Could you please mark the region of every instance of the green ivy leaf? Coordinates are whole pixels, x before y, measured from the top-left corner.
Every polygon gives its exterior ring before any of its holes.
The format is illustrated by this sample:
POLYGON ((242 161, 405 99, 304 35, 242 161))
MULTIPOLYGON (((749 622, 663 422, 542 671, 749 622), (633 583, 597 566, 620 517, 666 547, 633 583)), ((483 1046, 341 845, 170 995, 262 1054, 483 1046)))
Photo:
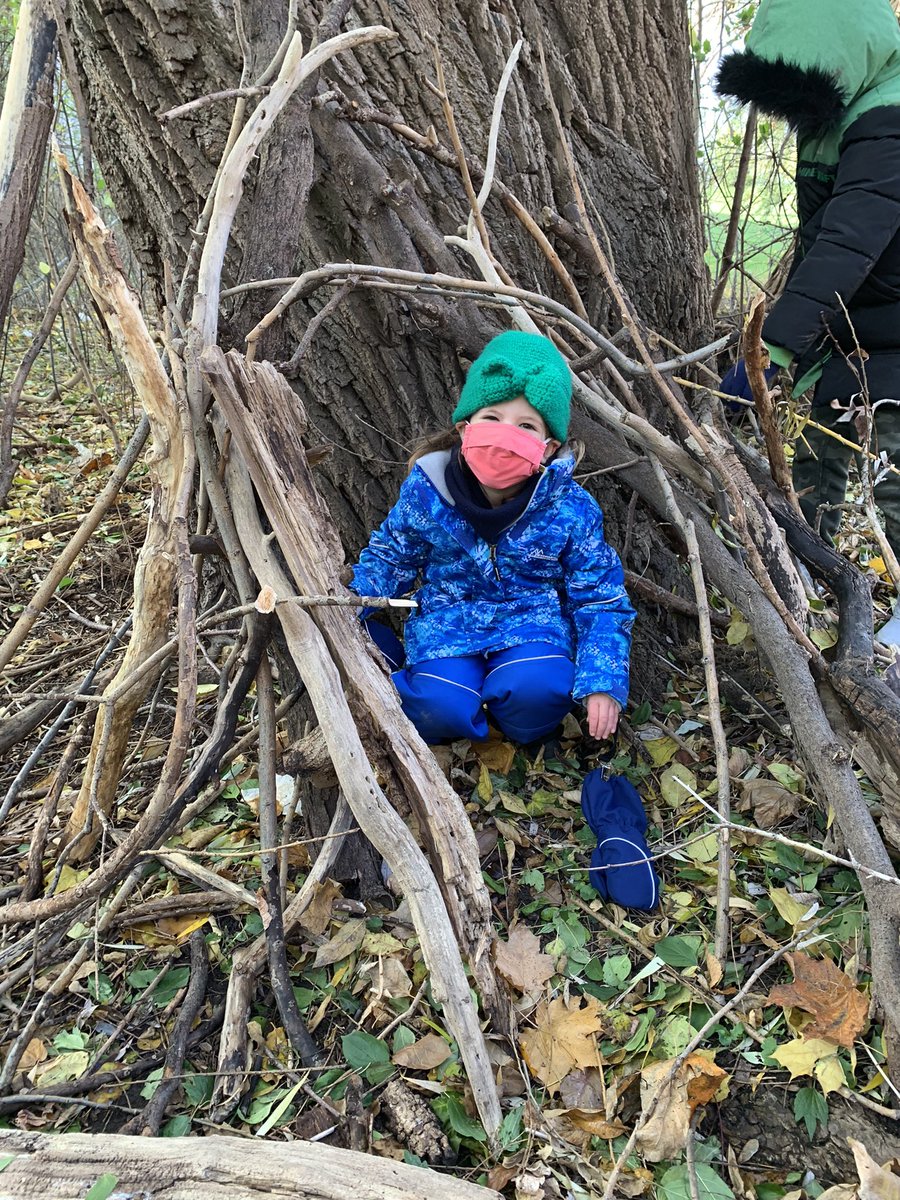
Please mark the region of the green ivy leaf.
POLYGON ((697 965, 699 961, 699 956, 703 941, 699 936, 689 935, 680 935, 661 938, 655 944, 653 948, 657 956, 661 958, 665 964, 681 969, 697 965))
POLYGON ((213 1078, 209 1075, 196 1073, 187 1075, 183 1080, 182 1084, 187 1101, 193 1108, 206 1103, 211 1099, 213 1089, 213 1078))
MULTIPOLYGON (((691 1195, 688 1164, 679 1164, 666 1171, 658 1185, 658 1200, 690 1200, 691 1195)), ((699 1195, 705 1200, 734 1200, 734 1193, 728 1184, 706 1163, 697 1163, 695 1167, 699 1195)))
POLYGON ((82 1031, 78 1030, 64 1031, 57 1034, 52 1044, 55 1049, 60 1051, 79 1050, 84 1050, 87 1045, 87 1037, 82 1031))
POLYGON ((388 1065, 390 1061, 390 1052, 385 1042, 380 1040, 363 1030, 357 1030, 342 1037, 342 1051, 344 1059, 348 1066, 357 1071, 364 1071, 370 1067, 388 1065))
POLYGON ((479 1142, 486 1142, 486 1134, 480 1122, 470 1117, 466 1112, 459 1097, 452 1092, 448 1092, 436 1098, 431 1105, 442 1124, 460 1137, 469 1138, 479 1142))
POLYGON ((631 972, 631 963, 629 957, 624 954, 608 957, 604 962, 602 969, 602 982, 612 987, 619 987, 626 982, 631 972))
POLYGON ((162 1126, 160 1133, 164 1137, 181 1137, 189 1134, 191 1126, 191 1119, 189 1115, 185 1114, 179 1114, 174 1116, 162 1126))
POLYGON ((796 1121, 805 1125, 809 1139, 813 1138, 819 1125, 826 1128, 828 1119, 828 1105, 826 1099, 816 1088, 804 1087, 799 1090, 794 1099, 793 1110, 796 1121))

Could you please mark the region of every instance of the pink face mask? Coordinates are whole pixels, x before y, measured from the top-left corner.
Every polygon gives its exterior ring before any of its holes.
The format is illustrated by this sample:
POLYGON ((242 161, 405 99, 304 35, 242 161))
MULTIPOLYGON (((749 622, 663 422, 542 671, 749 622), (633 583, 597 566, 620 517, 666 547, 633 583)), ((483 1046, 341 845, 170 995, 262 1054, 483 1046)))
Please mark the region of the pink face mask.
POLYGON ((547 443, 514 425, 495 421, 482 421, 466 425, 463 433, 461 455, 480 483, 495 490, 503 490, 522 482, 539 471, 547 443))

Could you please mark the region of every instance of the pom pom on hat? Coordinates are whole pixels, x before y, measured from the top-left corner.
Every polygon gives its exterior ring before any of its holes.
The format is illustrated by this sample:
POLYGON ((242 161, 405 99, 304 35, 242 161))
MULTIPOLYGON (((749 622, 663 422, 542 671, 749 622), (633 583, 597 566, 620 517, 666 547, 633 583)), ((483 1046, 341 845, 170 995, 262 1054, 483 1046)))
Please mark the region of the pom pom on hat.
POLYGON ((454 422, 465 420, 483 408, 503 403, 522 395, 543 418, 552 437, 561 442, 565 441, 568 431, 571 395, 571 375, 565 359, 549 339, 540 335, 519 331, 507 331, 493 338, 471 366, 452 418, 454 422))

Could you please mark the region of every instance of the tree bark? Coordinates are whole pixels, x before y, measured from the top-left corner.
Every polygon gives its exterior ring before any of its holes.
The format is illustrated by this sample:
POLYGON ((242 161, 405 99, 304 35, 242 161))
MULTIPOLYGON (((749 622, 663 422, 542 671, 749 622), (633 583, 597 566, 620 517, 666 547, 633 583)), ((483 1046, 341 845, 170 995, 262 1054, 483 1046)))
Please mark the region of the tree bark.
POLYGON ((0 118, 0 246, 4 247, 0 261, 0 327, 4 326, 16 278, 22 265, 27 234, 45 162, 47 144, 54 113, 53 83, 57 52, 57 26, 47 13, 43 0, 23 0, 19 12, 13 49, 0 118))
MULTIPOLYGON (((595 204, 620 275, 648 323, 676 341, 694 343, 708 319, 698 208, 686 14, 679 0, 614 0, 589 12, 576 1, 528 0, 514 6, 478 0, 411 0, 389 6, 364 0, 353 7, 359 24, 389 22, 400 36, 395 43, 367 48, 326 67, 315 98, 296 97, 265 145, 236 224, 225 283, 292 275, 312 265, 335 260, 371 261, 410 269, 470 274, 469 266, 442 241, 466 219, 466 200, 458 173, 369 118, 374 110, 448 143, 440 104, 424 84, 434 73, 429 34, 442 46, 450 94, 466 150, 478 163, 484 159, 493 95, 509 52, 520 35, 527 41, 509 91, 499 145, 498 176, 532 212, 565 213, 573 197, 537 61, 537 43, 542 38, 555 96, 572 143, 588 202, 595 204)), ((157 112, 240 83, 241 56, 229 5, 150 3, 111 11, 96 0, 73 0, 66 17, 94 124, 95 148, 127 235, 150 280, 158 284, 164 260, 180 273, 228 131, 233 101, 218 102, 161 124, 157 112)), ((321 470, 323 491, 346 540, 354 550, 393 500, 409 442, 423 433, 446 425, 462 375, 457 351, 472 357, 497 325, 465 303, 352 294, 323 323, 294 383, 318 436, 336 448, 321 470)), ((494 196, 484 210, 498 254, 515 280, 566 299, 545 257, 494 196)), ((257 78, 284 32, 284 6, 274 0, 254 0, 242 7, 253 57, 247 81, 257 78)), ((310 320, 329 298, 325 294, 298 305, 262 342, 262 357, 288 360, 310 320)), ((555 247, 575 278, 595 325, 613 320, 593 264, 560 240, 555 247)), ((232 299, 222 321, 222 347, 236 346, 272 300, 273 293, 244 293, 232 299)), ((300 5, 300 27, 307 41, 326 5, 322 0, 300 5)))

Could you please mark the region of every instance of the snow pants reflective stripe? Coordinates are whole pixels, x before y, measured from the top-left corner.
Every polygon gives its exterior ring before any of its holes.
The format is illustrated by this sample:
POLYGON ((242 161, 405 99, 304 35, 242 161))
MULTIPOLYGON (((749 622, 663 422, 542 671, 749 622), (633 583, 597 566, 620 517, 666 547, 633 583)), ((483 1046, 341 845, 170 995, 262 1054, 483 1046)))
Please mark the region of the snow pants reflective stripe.
POLYGON ((488 655, 426 660, 392 674, 405 712, 427 742, 434 743, 464 737, 482 741, 488 737, 487 711, 506 737, 523 744, 549 734, 571 709, 575 665, 559 647, 541 643, 529 643, 488 655))

